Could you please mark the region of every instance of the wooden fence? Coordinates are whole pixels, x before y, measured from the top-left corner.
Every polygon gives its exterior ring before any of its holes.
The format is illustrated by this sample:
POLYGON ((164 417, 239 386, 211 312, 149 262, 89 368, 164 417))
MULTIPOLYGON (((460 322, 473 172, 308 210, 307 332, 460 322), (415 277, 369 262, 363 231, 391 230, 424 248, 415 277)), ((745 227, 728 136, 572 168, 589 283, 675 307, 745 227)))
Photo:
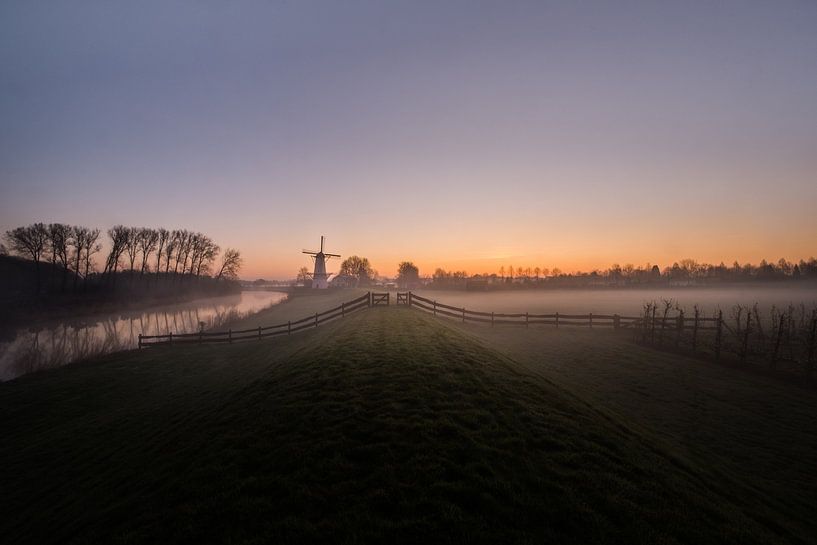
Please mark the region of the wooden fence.
POLYGON ((289 335, 300 331, 317 327, 322 324, 372 306, 373 297, 379 295, 369 292, 362 296, 325 311, 294 321, 273 325, 241 330, 229 330, 225 332, 203 332, 179 334, 170 333, 165 335, 139 335, 138 348, 160 345, 218 343, 228 343, 251 340, 255 340, 282 335, 289 335))
POLYGON ((744 364, 765 364, 769 369, 813 376, 817 362, 817 308, 808 317, 803 314, 796 324, 792 310, 778 316, 770 329, 763 330, 756 309, 753 314, 747 312, 731 326, 725 321, 722 310, 707 318, 696 308, 692 316, 677 307, 671 311, 668 306, 659 315, 656 304, 646 304, 642 316, 630 316, 595 314, 574 315, 557 313, 545 314, 480 312, 448 305, 407 292, 398 294, 398 302, 434 315, 455 319, 462 322, 474 322, 528 326, 534 324, 562 326, 608 327, 631 330, 636 341, 665 350, 673 350, 717 360, 724 358, 744 364))
POLYGON ((448 305, 416 295, 412 291, 405 294, 398 294, 398 301, 402 295, 407 296, 408 306, 436 315, 457 319, 463 322, 475 322, 488 323, 492 325, 501 324, 526 326, 534 325, 573 326, 596 327, 610 327, 614 329, 635 328, 640 325, 642 318, 638 316, 624 316, 617 314, 569 314, 553 313, 549 314, 511 313, 481 312, 448 305))

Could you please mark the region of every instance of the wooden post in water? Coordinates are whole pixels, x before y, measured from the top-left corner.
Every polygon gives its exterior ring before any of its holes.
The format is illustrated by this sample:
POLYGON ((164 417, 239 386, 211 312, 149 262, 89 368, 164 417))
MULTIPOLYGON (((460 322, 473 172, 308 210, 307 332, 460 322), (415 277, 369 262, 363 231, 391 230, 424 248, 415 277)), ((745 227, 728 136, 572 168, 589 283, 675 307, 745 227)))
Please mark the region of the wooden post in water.
POLYGON ((722 342, 722 331, 723 325, 722 310, 719 310, 717 319, 716 323, 717 325, 715 343, 715 354, 716 360, 720 359, 721 346, 722 342))

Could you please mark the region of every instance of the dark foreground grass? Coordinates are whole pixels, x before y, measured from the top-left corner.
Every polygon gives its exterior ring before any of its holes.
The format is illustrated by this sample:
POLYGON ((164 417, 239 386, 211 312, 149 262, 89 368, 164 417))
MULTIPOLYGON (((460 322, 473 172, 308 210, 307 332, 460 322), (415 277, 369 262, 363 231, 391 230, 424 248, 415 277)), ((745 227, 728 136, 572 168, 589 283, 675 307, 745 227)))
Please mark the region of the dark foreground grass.
POLYGON ((99 361, 36 374, 0 386, 0 536, 8 543, 303 543, 466 542, 567 543, 771 543, 790 537, 773 522, 747 512, 737 497, 612 413, 595 408, 452 327, 406 309, 374 309, 315 331, 288 339, 228 346, 158 349, 109 356, 99 361))

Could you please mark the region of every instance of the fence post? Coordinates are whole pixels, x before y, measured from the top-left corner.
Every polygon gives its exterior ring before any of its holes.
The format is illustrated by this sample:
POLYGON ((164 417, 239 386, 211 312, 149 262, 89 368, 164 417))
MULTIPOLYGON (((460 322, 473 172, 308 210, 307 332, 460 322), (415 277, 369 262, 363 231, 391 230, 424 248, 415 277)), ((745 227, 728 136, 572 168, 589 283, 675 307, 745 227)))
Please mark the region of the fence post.
POLYGON ((203 340, 203 333, 200 329, 199 334, 198 343, 201 344, 202 344, 203 340))
POLYGON ((436 300, 434 300, 433 303, 433 315, 436 316, 436 300))
POLYGON ((814 310, 812 314, 811 327, 809 339, 808 356, 807 355, 808 370, 810 376, 813 372, 814 364, 815 344, 817 337, 817 310, 814 310))
POLYGON ((620 327, 620 317, 618 314, 614 314, 613 320, 613 324, 614 330, 618 330, 620 327))
POLYGON ((529 314, 527 311, 525 314, 525 322, 526 328, 529 327, 529 314))
POLYGON ((783 334, 783 330, 785 319, 785 313, 781 313, 779 320, 778 329, 777 333, 770 363, 770 368, 775 368, 779 351, 779 347, 782 339, 783 334))
POLYGON ((559 327, 559 314, 560 313, 556 312, 555 319, 555 325, 558 330, 559 327))
POLYGON ((315 319, 314 323, 316 328, 318 327, 318 312, 316 312, 315 315, 315 319))
POLYGON ((741 359, 741 363, 745 364, 746 362, 748 350, 748 341, 751 328, 751 312, 747 312, 747 319, 742 346, 740 358, 741 359))
POLYGON ((465 307, 461 308, 462 316, 462 322, 465 323, 466 319, 465 314, 465 307))
POLYGON ((390 306, 390 292, 387 292, 386 303, 387 301, 387 306, 390 306))
POLYGON ((138 348, 141 349, 142 347, 142 336, 141 332, 138 336, 138 348))
POLYGON ((258 335, 259 341, 262 337, 262 329, 260 325, 258 328, 258 335))
POLYGON ((723 325, 722 310, 718 310, 717 326, 715 344, 715 355, 717 361, 720 357, 722 338, 722 329, 723 325))
POLYGON ((173 341, 173 335, 172 330, 169 334, 169 345, 171 345, 172 347, 173 341))
POLYGON ((699 324, 699 310, 696 305, 695 311, 694 322, 692 341, 692 349, 694 355, 696 353, 697 345, 697 335, 699 324))
POLYGON ((228 342, 231 343, 232 343, 232 332, 230 328, 228 331, 228 342))
POLYGON ((593 317, 592 313, 589 313, 589 327, 592 328, 593 326, 593 317))
POLYGON ((288 326, 287 330, 287 334, 290 335, 291 333, 291 321, 288 321, 287 327, 288 326))
POLYGON ((368 307, 371 307, 372 305, 372 292, 367 292, 368 302, 368 307))
POLYGON ((411 307, 412 305, 412 293, 410 290, 408 293, 408 306, 411 307))
POLYGON ((684 326, 684 311, 680 309, 677 319, 677 327, 676 342, 675 341, 676 350, 679 346, 680 340, 683 332, 684 326))
POLYGON ((494 327, 494 313, 492 310, 491 315, 491 326, 494 327))
POLYGON ((651 344, 655 344, 655 317, 656 313, 657 305, 654 304, 652 309, 651 324, 651 344))
POLYGON ((345 303, 346 302, 342 303, 342 317, 345 317, 345 303))

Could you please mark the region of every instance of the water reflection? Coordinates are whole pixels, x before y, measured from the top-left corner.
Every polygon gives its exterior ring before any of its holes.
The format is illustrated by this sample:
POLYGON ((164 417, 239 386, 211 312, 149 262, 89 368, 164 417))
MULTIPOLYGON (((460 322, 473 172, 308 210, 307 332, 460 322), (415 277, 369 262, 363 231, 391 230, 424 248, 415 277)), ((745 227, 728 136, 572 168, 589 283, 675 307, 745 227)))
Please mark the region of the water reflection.
POLYGON ((0 342, 0 380, 6 380, 37 370, 56 367, 85 358, 120 350, 136 348, 139 334, 150 335, 173 333, 188 333, 219 326, 285 300, 287 294, 279 292, 246 291, 238 295, 201 299, 189 302, 120 313, 90 316, 38 325, 34 327, 24 328, 5 334, 0 342))

